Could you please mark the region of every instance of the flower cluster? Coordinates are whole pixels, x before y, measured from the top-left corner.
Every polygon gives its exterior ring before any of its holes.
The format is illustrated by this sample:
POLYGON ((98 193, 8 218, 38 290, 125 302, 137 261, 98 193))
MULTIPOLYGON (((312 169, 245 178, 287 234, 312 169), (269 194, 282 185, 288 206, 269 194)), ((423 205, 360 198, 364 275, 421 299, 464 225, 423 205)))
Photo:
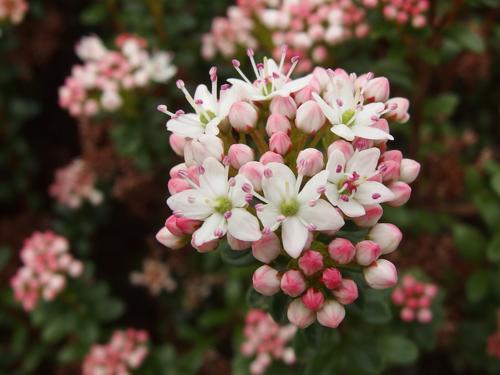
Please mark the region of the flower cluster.
POLYGON ((28 3, 24 0, 0 0, 0 22, 4 21, 8 21, 12 23, 12 24, 16 24, 20 23, 23 19, 28 9, 28 3))
POLYGON ((35 232, 30 237, 25 240, 23 247, 20 252, 20 255, 23 265, 11 279, 11 286, 14 291, 15 298, 22 303, 23 307, 26 311, 30 311, 35 308, 40 298, 49 301, 54 300, 59 293, 64 289, 67 281, 67 276, 76 277, 81 276, 83 269, 83 264, 79 261, 74 259, 68 250, 69 246, 68 241, 52 232, 35 232))
POLYGON ((68 165, 56 171, 55 176, 55 180, 49 189, 49 194, 61 204, 73 209, 77 209, 82 205, 85 200, 94 205, 98 205, 103 201, 103 196, 101 192, 95 188, 96 180, 96 175, 82 159, 75 159, 68 165))
POLYGON ((119 331, 115 331, 112 336, 110 342, 104 345, 94 345, 85 358, 83 365, 83 375, 127 375, 131 373, 130 371, 140 367, 148 353, 148 349, 147 344, 149 339, 147 331, 130 329, 119 331))
POLYGON ((85 64, 73 66, 71 77, 67 77, 64 84, 59 90, 59 105, 68 110, 71 115, 75 117, 83 116, 90 117, 104 111, 112 112, 118 110, 123 104, 125 95, 131 90, 144 88, 153 83, 166 82, 175 74, 176 69, 171 62, 172 58, 170 54, 165 52, 156 52, 151 54, 147 49, 147 43, 144 39, 128 34, 122 34, 117 37, 115 43, 117 50, 108 50, 99 37, 91 36, 82 38, 76 46, 76 52, 78 56, 85 64))
POLYGON ((213 21, 211 32, 203 37, 202 55, 207 59, 212 59, 217 52, 226 57, 234 55, 239 49, 253 48, 265 46, 271 41, 274 57, 279 58, 281 45, 286 44, 290 45, 289 57, 296 55, 301 57, 302 63, 299 69, 306 71, 311 69, 313 63, 324 62, 328 55, 328 48, 353 37, 362 38, 368 34, 369 28, 365 20, 365 9, 356 5, 352 0, 313 0, 299 1, 293 0, 271 1, 262 0, 256 1, 241 1, 235 6, 228 7, 227 18, 221 17, 217 18, 213 21))
POLYGON ((364 0, 363 2, 366 7, 375 7, 379 4, 382 8, 382 12, 385 18, 389 20, 394 21, 399 24, 403 25, 411 23, 412 27, 419 28, 424 27, 427 23, 426 14, 430 4, 429 0, 364 0))
POLYGON ((296 327, 292 325, 281 326, 276 323, 269 314, 262 310, 258 309, 253 309, 248 312, 245 320, 244 335, 245 339, 240 348, 242 355, 246 357, 255 357, 250 366, 250 374, 257 375, 263 374, 274 359, 281 360, 287 364, 293 364, 295 361, 295 353, 292 347, 287 347, 287 344, 292 340, 296 333, 296 327))
POLYGON ((172 277, 169 267, 164 263, 152 258, 150 258, 143 261, 143 272, 133 272, 130 277, 131 283, 134 285, 140 285, 148 288, 151 295, 158 296, 161 292, 163 290, 170 292, 174 291, 177 287, 177 283, 172 277))
POLYGON ((414 276, 407 274, 402 278, 402 282, 394 290, 391 297, 394 304, 400 308, 400 318, 405 322, 412 322, 416 320, 423 324, 431 322, 433 318, 433 314, 431 310, 432 303, 437 294, 438 290, 437 286, 435 284, 418 281, 414 276))
POLYGON ((416 179, 421 166, 415 161, 404 158, 399 150, 387 150, 387 141, 393 139, 388 122, 404 122, 408 120, 408 101, 403 98, 389 98, 389 81, 384 77, 375 77, 370 73, 359 76, 344 71, 316 68, 313 73, 298 79, 289 78, 299 59, 291 58, 289 71, 284 69, 286 54, 285 49, 279 62, 265 58, 262 63, 255 63, 252 50, 249 54, 256 79, 251 80, 241 71, 239 61, 233 59, 233 66, 243 79, 231 79, 218 90, 216 68, 210 70, 211 90, 200 84, 192 97, 181 80, 176 83, 194 110, 190 114, 180 110, 172 112, 162 105, 158 109, 171 117, 167 123, 172 147, 186 161, 170 170, 168 205, 173 212, 156 238, 167 247, 178 249, 189 243, 200 252, 214 250, 224 237, 233 250, 251 249, 255 258, 264 264, 253 274, 253 285, 258 292, 270 296, 281 290, 292 298, 288 313, 289 321, 303 328, 316 319, 325 326, 336 327, 345 316, 344 304, 353 302, 358 295, 355 281, 342 277, 342 269, 361 268, 367 285, 377 289, 392 287, 398 282, 395 265, 381 257, 396 250, 403 235, 397 227, 388 223, 377 223, 383 212, 382 203, 397 207, 407 202, 411 193, 410 183, 416 179), (354 244, 348 239, 349 231, 359 227, 365 236, 354 244))

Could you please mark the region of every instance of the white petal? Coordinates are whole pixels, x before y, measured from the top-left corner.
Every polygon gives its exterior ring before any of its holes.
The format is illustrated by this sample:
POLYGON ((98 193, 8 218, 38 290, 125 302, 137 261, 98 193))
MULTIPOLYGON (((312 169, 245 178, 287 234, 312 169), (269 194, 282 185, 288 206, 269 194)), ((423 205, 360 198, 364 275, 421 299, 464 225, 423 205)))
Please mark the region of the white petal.
POLYGON ((296 258, 300 255, 303 250, 308 238, 308 230, 303 224, 298 217, 288 217, 282 224, 282 233, 283 245, 284 249, 291 257, 296 258))
POLYGON ((331 124, 338 124, 340 121, 339 115, 336 110, 329 105, 328 104, 320 95, 314 92, 313 91, 312 95, 316 102, 317 102, 326 118, 328 119, 331 124))
POLYGON ((216 198, 222 196, 227 196, 228 192, 227 171, 226 167, 213 157, 208 157, 203 163, 204 173, 199 176, 200 188, 204 191, 210 192, 212 198, 216 198))
POLYGON ((262 180, 262 186, 265 197, 270 201, 276 204, 281 204, 282 201, 295 195, 296 177, 289 167, 280 163, 270 163, 265 166, 265 170, 270 169, 272 176, 268 178, 264 176, 262 180))
POLYGON ((336 184, 327 183, 326 185, 326 189, 325 194, 328 200, 335 206, 339 205, 338 204, 339 198, 338 189, 336 184))
POLYGON ((262 209, 257 211, 257 215, 264 227, 274 231, 278 228, 280 224, 277 220, 277 218, 280 214, 278 208, 273 204, 264 205, 262 209))
POLYGON ((307 86, 310 82, 312 78, 312 75, 309 75, 298 79, 292 80, 284 84, 279 90, 282 96, 287 96, 291 93, 297 92, 307 86))
POLYGON ((178 135, 183 137, 187 137, 197 139, 200 135, 204 134, 204 130, 197 114, 185 114, 173 119, 168 121, 166 125, 168 130, 178 135))
POLYGON ((338 204, 337 205, 342 211, 346 216, 353 217, 357 217, 362 216, 365 214, 365 210, 363 206, 358 202, 354 199, 350 198, 349 201, 346 202, 342 200, 338 200, 338 204))
POLYGON ((167 203, 170 208, 174 211, 179 211, 184 217, 196 220, 203 220, 213 213, 213 208, 209 205, 209 201, 206 196, 196 189, 190 189, 178 193, 168 198, 167 203))
POLYGON ((356 151, 347 164, 346 169, 347 173, 357 172, 360 176, 365 177, 370 177, 374 174, 380 155, 380 151, 377 147, 364 150, 360 151, 356 151))
POLYGON ((229 112, 232 105, 243 98, 244 92, 240 86, 234 86, 228 89, 220 91, 219 106, 218 115, 221 119, 225 119, 229 112))
POLYGON ((328 180, 336 184, 343 175, 345 167, 345 163, 346 163, 344 154, 339 150, 334 150, 330 155, 325 169, 329 171, 328 180))
POLYGON ((252 185, 248 179, 241 175, 234 176, 235 185, 229 188, 229 197, 232 202, 234 207, 242 207, 247 205, 246 196, 248 193, 244 193, 242 186, 245 184, 252 185))
POLYGON ((334 125, 331 127, 331 131, 335 134, 344 139, 351 141, 355 138, 355 133, 347 126, 343 124, 337 124, 339 125, 334 125))
POLYGON ((394 194, 391 190, 381 183, 373 181, 367 181, 362 184, 358 187, 354 197, 357 201, 364 205, 387 202, 394 199, 394 194), (374 194, 376 194, 377 198, 374 198, 374 194))
POLYGON ((220 229, 223 235, 227 232, 227 226, 226 221, 222 215, 217 213, 213 213, 209 218, 205 220, 201 227, 193 233, 194 241, 196 246, 200 246, 207 242, 208 242, 220 237, 215 236, 215 231, 220 229))
POLYGON ((394 140, 393 136, 377 128, 370 126, 360 126, 356 125, 352 127, 352 132, 353 132, 355 136, 366 139, 375 140, 387 140, 385 139, 394 140))
POLYGON ((329 203, 325 200, 319 199, 313 207, 306 205, 302 206, 298 214, 300 218, 304 222, 308 224, 313 224, 318 231, 329 230, 336 230, 340 228, 344 225, 344 220, 335 208, 329 203))
POLYGON ((384 110, 385 106, 383 103, 371 103, 364 106, 362 110, 356 114, 355 123, 360 126, 368 126, 372 125, 375 121, 373 121, 372 117, 379 117, 380 113, 384 110))
POLYGON ((258 88, 257 88, 251 84, 250 84, 243 80, 231 78, 227 80, 227 81, 236 88, 241 95, 241 99, 245 98, 249 99, 253 97, 255 95, 260 95, 258 88))
POLYGON ((202 84, 197 86, 194 96, 195 101, 196 100, 202 100, 203 104, 201 104, 202 109, 213 111, 211 112, 217 113, 217 102, 208 89, 206 85, 202 84))
POLYGON ((228 220, 228 232, 235 238, 242 241, 258 241, 261 237, 261 233, 259 225, 258 219, 243 208, 235 208, 230 212, 232 212, 231 216, 228 220))
POLYGON ((323 170, 311 178, 305 185, 301 191, 298 195, 299 201, 307 204, 309 201, 318 199, 322 194, 317 190, 321 187, 325 187, 326 185, 329 174, 329 171, 323 170))
POLYGON ((218 126, 222 120, 222 118, 220 117, 215 117, 206 124, 205 129, 205 134, 211 135, 215 135, 214 136, 219 134, 219 130, 218 126))

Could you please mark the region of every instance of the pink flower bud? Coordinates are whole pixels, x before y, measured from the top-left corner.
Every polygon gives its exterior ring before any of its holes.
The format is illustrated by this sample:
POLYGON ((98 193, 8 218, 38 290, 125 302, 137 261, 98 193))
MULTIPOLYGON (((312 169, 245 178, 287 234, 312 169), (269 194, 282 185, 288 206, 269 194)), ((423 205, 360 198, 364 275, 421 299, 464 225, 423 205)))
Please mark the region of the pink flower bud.
POLYGON ((177 155, 182 156, 184 155, 184 148, 186 141, 184 137, 178 135, 174 133, 170 135, 169 140, 170 145, 172 149, 177 155))
POLYGON ((397 283, 397 271, 394 265, 390 261, 383 259, 379 259, 363 270, 365 280, 369 286, 375 289, 384 289, 392 287, 397 283))
POLYGON ((354 153, 354 151, 353 147, 350 143, 343 140, 338 140, 334 142, 328 147, 328 155, 332 155, 331 154, 334 150, 338 150, 342 152, 343 153, 346 160, 350 159, 354 153))
POLYGON ((243 165, 239 170, 239 174, 245 177, 249 180, 253 187, 257 191, 261 191, 262 189, 261 183, 262 181, 264 169, 264 165, 259 162, 252 161, 243 165))
POLYGON ((376 224, 383 214, 383 210, 380 204, 364 206, 365 210, 365 214, 363 216, 352 218, 352 219, 357 226, 365 228, 370 227, 376 224))
POLYGON ((341 285, 342 277, 340 271, 336 268, 331 267, 324 270, 321 277, 321 282, 329 289, 334 289, 341 285))
POLYGON ((409 106, 409 102, 407 99, 399 97, 389 99, 386 103, 386 107, 390 110, 384 115, 387 119, 401 123, 404 123, 408 121, 410 117, 408 113, 409 106))
POLYGON ((272 162, 281 163, 282 163, 283 165, 284 161, 283 157, 279 154, 271 151, 267 151, 261 156, 260 161, 263 165, 265 165, 272 162))
POLYGON ((392 183, 388 186, 393 193, 396 198, 386 203, 390 206, 394 207, 398 207, 404 205, 409 199, 411 194, 412 188, 406 183, 401 181, 397 181, 392 183))
POLYGON ((251 244, 251 242, 243 241, 237 239, 232 236, 228 233, 227 236, 227 240, 228 244, 232 250, 237 251, 245 250, 246 249, 250 248, 251 244))
POLYGON ((201 226, 202 222, 195 220, 182 217, 180 218, 176 218, 176 225, 179 230, 184 234, 191 234, 195 231, 201 226))
POLYGON ((360 151, 368 149, 368 148, 372 148, 374 144, 374 141, 362 138, 355 138, 352 143, 354 150, 356 150, 360 151))
POLYGON ((380 246, 376 243, 367 239, 356 244, 356 262, 362 266, 367 266, 374 262, 381 254, 381 250, 380 246))
POLYGON ((290 151, 292 146, 292 142, 290 138, 286 133, 282 132, 275 132, 270 138, 269 143, 269 147, 271 151, 277 153, 281 155, 285 155, 290 151))
POLYGON ((261 239, 252 243, 252 253, 255 258, 260 261, 264 263, 269 263, 278 257, 281 251, 281 242, 278 236, 273 232, 262 235, 261 239))
POLYGON ((432 284, 427 284, 424 289, 424 294, 428 297, 432 298, 436 296, 438 292, 438 288, 436 285, 432 284))
POLYGON ((280 114, 276 113, 277 114, 271 114, 268 118, 266 124, 266 132, 270 138, 275 132, 283 132, 289 134, 291 130, 291 126, 290 122, 288 118, 280 114))
POLYGON ((418 306, 421 308, 426 308, 430 307, 431 303, 431 302, 430 298, 426 296, 422 296, 419 300, 418 302, 418 306))
POLYGON ((83 272, 83 263, 79 261, 73 261, 70 265, 68 270, 69 274, 73 277, 76 277, 80 276, 83 272))
POLYGON ((324 297, 322 292, 318 290, 313 288, 310 288, 302 295, 301 300, 305 307, 306 307, 311 310, 315 311, 319 309, 320 309, 323 304, 324 300, 324 297))
POLYGON ((296 118, 295 117, 297 109, 295 102, 291 96, 283 97, 278 95, 274 97, 271 101, 270 106, 270 110, 272 114, 276 113, 285 116, 290 119, 296 118))
POLYGON ((378 167, 378 170, 380 173, 384 182, 389 181, 394 181, 399 179, 400 175, 400 164, 395 161, 391 160, 387 160, 380 163, 378 167))
POLYGON ((308 101, 314 100, 313 96, 312 95, 313 92, 319 92, 311 85, 307 85, 307 86, 295 93, 294 97, 296 105, 299 106, 308 101))
POLYGON ((156 237, 157 241, 159 242, 168 248, 175 250, 183 247, 187 244, 187 240, 185 237, 177 236, 173 235, 166 227, 163 227, 157 232, 156 237))
POLYGON ((201 136, 196 140, 187 141, 184 150, 184 156, 186 164, 188 167, 195 166, 201 164, 209 157, 213 157, 220 161, 222 158, 224 151, 224 146, 223 141, 219 138, 213 135, 205 135, 207 134, 201 136))
POLYGON ((359 294, 357 284, 353 280, 349 279, 342 279, 341 284, 337 289, 333 291, 333 294, 337 300, 339 302, 344 305, 351 304, 357 299, 359 294))
POLYGON ((206 242, 198 246, 195 242, 195 236, 193 236, 191 240, 191 246, 198 251, 198 252, 203 253, 209 252, 215 250, 219 245, 219 239, 215 239, 208 242, 206 242))
POLYGON ((406 307, 401 310, 400 315, 401 320, 402 320, 405 322, 410 322, 414 321, 415 317, 415 313, 413 309, 406 307))
POLYGON ((229 121, 231 125, 236 131, 241 132, 247 132, 254 128, 256 125, 258 117, 258 114, 256 110, 252 105, 247 102, 240 101, 233 104, 229 112, 229 121))
POLYGON ((165 223, 166 228, 175 236, 183 236, 184 234, 177 225, 177 217, 173 215, 172 215, 168 217, 165 223))
POLYGON ((396 162, 397 164, 401 164, 402 159, 402 155, 401 151, 397 150, 391 150, 385 152, 381 155, 380 160, 382 162, 388 161, 390 160, 396 162))
POLYGON ((323 268, 323 256, 319 252, 312 250, 306 250, 299 259, 298 264, 300 268, 306 276, 310 276, 319 271, 323 268))
POLYGON ((394 304, 398 306, 403 305, 406 297, 404 292, 400 289, 402 288, 396 288, 391 295, 391 298, 394 304))
POLYGON ((374 128, 380 129, 381 130, 387 133, 390 133, 390 128, 388 123, 386 119, 382 118, 380 119, 379 119, 372 125, 370 125, 374 128))
POLYGON ((292 297, 296 297, 300 295, 304 292, 306 288, 306 284, 301 272, 297 270, 289 270, 282 275, 281 282, 281 288, 284 293, 292 297))
POLYGON ((269 296, 276 294, 280 288, 280 278, 277 270, 267 265, 263 265, 254 272, 252 280, 254 289, 258 292, 264 295, 269 296))
POLYGON ((310 100, 301 105, 297 110, 295 124, 297 128, 308 134, 314 134, 324 126, 325 122, 325 117, 319 105, 316 101, 310 100))
POLYGON ((419 163, 414 160, 410 159, 402 159, 400 169, 400 177, 401 181, 402 181, 409 184, 413 182, 418 176, 421 168, 419 163))
POLYGON ((333 328, 337 328, 342 321, 345 317, 345 308, 341 304, 336 301, 332 300, 327 300, 324 304, 322 308, 317 312, 317 319, 320 324, 326 327, 333 328))
POLYGON ((388 79, 385 77, 377 77, 368 81, 365 87, 364 94, 365 99, 370 102, 384 102, 388 100, 390 91, 390 85, 388 79))
POLYGON ((245 164, 249 162, 254 160, 254 151, 248 146, 244 144, 234 144, 229 147, 228 154, 228 159, 230 164, 233 168, 238 169, 245 164))
POLYGON ((328 246, 328 251, 331 258, 336 262, 340 264, 346 264, 352 261, 355 255, 356 251, 355 247, 349 240, 341 238, 336 238, 330 242, 328 246))
POLYGON ((312 324, 315 320, 315 315, 313 311, 305 307, 301 301, 302 300, 298 298, 293 300, 290 304, 288 308, 287 315, 288 320, 293 324, 300 328, 305 328, 312 324))
POLYGON ((421 323, 425 324, 431 322, 433 317, 432 311, 431 310, 426 308, 427 309, 421 309, 417 314, 417 320, 421 323))
POLYGON ((320 151, 314 148, 308 148, 299 152, 296 163, 297 165, 298 173, 304 176, 312 177, 318 173, 322 170, 324 166, 323 155, 320 151))
POLYGON ((402 239, 402 233, 397 226, 389 223, 379 223, 372 228, 368 234, 368 238, 378 244, 383 254, 388 254, 396 250, 400 243, 402 239))
POLYGON ((168 182, 167 186, 170 194, 173 195, 182 191, 192 189, 192 188, 188 181, 185 180, 181 178, 171 178, 168 182))
POLYGON ((313 71, 313 78, 319 83, 321 90, 323 90, 328 86, 330 82, 330 78, 327 72, 324 68, 318 67, 316 67, 313 71))

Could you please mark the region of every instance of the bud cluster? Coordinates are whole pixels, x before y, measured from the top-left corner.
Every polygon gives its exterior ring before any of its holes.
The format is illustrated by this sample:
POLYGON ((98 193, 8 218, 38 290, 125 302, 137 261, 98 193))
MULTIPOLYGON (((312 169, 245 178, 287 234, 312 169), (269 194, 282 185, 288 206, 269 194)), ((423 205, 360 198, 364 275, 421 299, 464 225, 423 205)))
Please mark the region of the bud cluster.
POLYGON ((414 276, 407 274, 402 278, 402 282, 394 290, 391 297, 394 304, 401 309, 400 312, 400 317, 402 321, 409 322, 417 321, 424 324, 431 322, 433 318, 433 314, 431 308, 434 299, 438 292, 438 288, 435 284, 418 281, 414 276))
POLYGON ((377 7, 380 3, 384 17, 389 20, 394 21, 399 24, 403 25, 411 23, 412 27, 419 28, 424 27, 427 23, 427 19, 425 13, 428 11, 430 4, 429 0, 363 0, 364 5, 370 8, 377 7))
POLYGON ((252 309, 247 314, 245 321, 244 331, 243 331, 245 339, 240 348, 242 355, 246 357, 255 357, 250 366, 250 374, 255 375, 264 374, 266 370, 273 360, 281 360, 286 364, 291 364, 295 363, 295 352, 291 346, 287 346, 295 336, 297 328, 292 325, 281 326, 276 323, 269 314, 262 310, 258 309, 252 309))
POLYGON ((171 169, 168 188, 171 195, 166 202, 173 212, 156 238, 167 247, 180 249, 189 243, 200 252, 215 250, 224 238, 234 251, 250 249, 256 259, 266 264, 256 270, 253 277, 254 288, 262 294, 271 295, 281 290, 292 298, 288 316, 292 323, 304 327, 316 319, 323 325, 335 328, 344 318, 344 306, 357 298, 357 283, 342 276, 343 269, 355 268, 363 272, 366 283, 372 288, 381 289, 395 286, 398 275, 393 264, 381 257, 396 250, 402 238, 400 230, 392 224, 378 222, 383 212, 383 203, 396 207, 408 202, 411 192, 410 183, 416 179, 420 167, 417 162, 404 158, 399 150, 387 150, 387 142, 392 139, 389 122, 406 122, 408 118, 408 101, 403 98, 390 98, 389 81, 384 77, 375 77, 370 73, 358 76, 338 69, 315 68, 312 74, 296 79, 289 78, 299 61, 297 57, 290 59, 291 69, 284 69, 288 50, 284 47, 279 62, 266 58, 260 63, 255 62, 253 49, 247 51, 256 77, 251 81, 241 69, 239 61, 233 59, 233 65, 242 79, 231 79, 219 89, 216 67, 210 70, 211 90, 200 84, 192 97, 182 80, 176 83, 193 109, 190 114, 180 110, 171 113, 163 104, 157 109, 171 117, 166 126, 172 133, 170 140, 173 148, 185 161, 171 169), (351 227, 359 227, 366 234, 361 242, 353 243, 346 239, 351 227), (336 232, 347 230, 346 237, 336 232))
POLYGON ((21 258, 23 265, 12 278, 10 282, 13 289, 16 300, 22 303, 23 307, 26 311, 30 311, 35 308, 40 298, 49 301, 54 300, 59 293, 63 290, 66 284, 68 276, 77 277, 81 275, 83 271, 83 264, 79 261, 74 259, 68 250, 69 246, 68 241, 52 232, 36 232, 26 239, 20 253, 21 258))
POLYGON ((96 36, 83 37, 76 46, 76 52, 78 56, 85 64, 73 66, 71 77, 67 77, 64 84, 59 90, 59 103, 61 107, 67 109, 73 117, 92 117, 103 111, 113 112, 122 107, 126 93, 131 90, 143 88, 155 83, 168 81, 176 72, 176 67, 172 65, 172 56, 165 52, 158 52, 150 53, 147 49, 147 43, 144 39, 128 34, 121 34, 116 39, 115 44, 116 50, 107 49, 102 40, 96 36))
POLYGON ((130 329, 119 331, 115 331, 112 336, 110 341, 104 345, 94 345, 85 358, 82 371, 82 375, 110 374, 130 374, 130 371, 140 367, 148 353, 148 349, 147 345, 149 339, 147 331, 130 329))
POLYGON ((29 6, 26 0, 0 0, 0 22, 7 21, 13 24, 19 24, 23 19, 25 15, 28 10, 29 6))

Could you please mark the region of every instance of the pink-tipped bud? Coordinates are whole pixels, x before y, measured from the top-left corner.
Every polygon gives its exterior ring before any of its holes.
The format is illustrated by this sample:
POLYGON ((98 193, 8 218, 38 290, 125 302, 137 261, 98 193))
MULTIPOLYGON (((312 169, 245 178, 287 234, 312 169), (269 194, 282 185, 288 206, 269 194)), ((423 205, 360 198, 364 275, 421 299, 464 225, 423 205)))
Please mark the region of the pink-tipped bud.
POLYGON ((315 320, 315 316, 314 312, 303 305, 300 298, 297 298, 292 301, 288 307, 287 313, 287 317, 290 322, 296 326, 300 328, 305 328, 312 324, 315 320))
POLYGON ((168 181, 167 185, 169 193, 172 195, 192 188, 188 181, 184 179, 180 178, 172 178, 168 181))
POLYGON ((186 143, 186 142, 185 138, 176 134, 172 133, 169 138, 169 143, 172 149, 177 155, 182 156, 184 155, 184 147, 186 143))
POLYGON ((373 147, 374 143, 374 141, 362 138, 355 138, 352 143, 354 150, 362 151, 373 147))
POLYGON ((306 283, 303 276, 301 272, 297 270, 289 270, 282 275, 281 282, 281 290, 286 294, 292 297, 296 297, 300 295, 305 291, 306 287, 306 283))
POLYGON ((345 305, 353 303, 357 299, 359 295, 357 284, 353 280, 349 279, 342 279, 340 286, 335 290, 334 289, 333 294, 337 300, 342 304, 345 305))
POLYGON ((280 114, 276 113, 277 114, 271 114, 268 118, 266 124, 266 133, 270 138, 274 133, 279 132, 283 132, 289 134, 291 130, 291 126, 290 122, 288 118, 280 114))
POLYGON ((294 98, 297 105, 298 106, 299 106, 308 101, 314 100, 313 96, 312 95, 313 92, 318 92, 319 90, 320 89, 316 89, 311 85, 307 85, 307 86, 295 93, 294 98))
POLYGON ((295 124, 297 128, 308 134, 314 134, 322 128, 325 123, 325 117, 318 103, 315 101, 310 100, 301 105, 297 110, 295 124))
POLYGON ((228 154, 228 160, 230 164, 233 168, 238 169, 245 164, 249 162, 254 160, 254 151, 248 146, 244 144, 234 144, 229 147, 228 154))
POLYGON ((384 182, 398 180, 400 176, 400 164, 395 161, 391 160, 387 160, 380 163, 378 167, 378 170, 380 173, 384 182))
POLYGON ((383 162, 391 160, 396 162, 397 164, 401 164, 402 158, 403 158, 402 155, 401 151, 397 150, 391 150, 383 153, 380 158, 380 161, 383 162))
POLYGON ((264 295, 269 296, 276 294, 280 288, 280 278, 277 270, 267 265, 263 265, 254 272, 252 280, 254 289, 258 292, 264 295))
POLYGON ((239 251, 244 250, 250 248, 251 244, 251 242, 243 241, 237 239, 232 236, 228 233, 227 236, 227 240, 228 244, 232 250, 239 251))
POLYGON ((219 239, 215 239, 204 243, 200 245, 197 245, 195 241, 195 236, 193 236, 191 240, 191 246, 198 251, 198 252, 203 253, 209 252, 215 250, 219 245, 219 239))
POLYGON ((312 177, 318 173, 323 169, 324 165, 323 154, 318 150, 314 148, 308 148, 299 152, 296 162, 297 164, 298 173, 304 176, 312 177))
POLYGON ((329 300, 324 303, 322 308, 317 312, 317 319, 320 324, 326 327, 333 328, 337 328, 344 319, 345 317, 345 307, 336 301, 332 300, 329 300))
MULTIPOLYGON (((378 119, 373 125, 370 125, 374 128, 380 129, 381 130, 389 134, 390 133, 390 129, 389 124, 387 120, 383 118, 380 118, 382 119, 378 119)), ((377 143, 376 141, 375 143, 377 143)))
POLYGON ((283 157, 279 154, 275 152, 269 151, 267 151, 261 156, 260 161, 263 165, 265 165, 272 162, 279 163, 284 163, 284 161, 283 157))
POLYGON ((420 309, 418 313, 417 314, 417 320, 421 323, 426 324, 432 321, 433 317, 432 311, 430 309, 426 308, 424 309, 420 309))
POLYGON ((390 206, 394 207, 398 207, 404 205, 409 199, 411 195, 412 190, 410 186, 406 183, 401 181, 397 181, 392 183, 388 187, 393 193, 396 198, 386 203, 390 206))
POLYGON ((261 181, 262 181, 264 169, 264 165, 260 162, 251 161, 242 166, 239 170, 239 174, 247 178, 250 182, 256 191, 261 191, 262 189, 261 181))
POLYGON ((264 263, 269 263, 278 257, 281 251, 281 242, 278 236, 274 232, 270 232, 262 235, 261 239, 252 243, 252 253, 255 258, 260 261, 264 263))
POLYGON ((188 242, 185 236, 177 236, 173 234, 165 227, 163 227, 157 232, 156 237, 157 241, 168 248, 175 250, 179 249, 185 246, 188 242))
POLYGON ((356 262, 362 266, 367 266, 374 262, 381 254, 381 250, 380 246, 376 243, 367 239, 356 244, 356 262))
POLYGON ((409 102, 406 98, 396 97, 389 99, 386 103, 386 107, 388 108, 388 112, 384 115, 387 119, 401 123, 404 123, 408 121, 410 117, 408 113, 409 106, 409 102))
POLYGON ((397 284, 397 271, 394 265, 390 261, 383 259, 379 259, 363 270, 365 280, 369 286, 375 289, 384 289, 392 287, 397 284))
POLYGON ((404 307, 401 311, 400 314, 400 318, 405 322, 411 322, 415 320, 415 311, 412 309, 408 307, 404 307))
POLYGON ((328 246, 328 251, 331 258, 336 262, 340 264, 346 264, 350 263, 353 259, 355 255, 356 251, 355 247, 349 240, 341 238, 336 238, 330 242, 328 246))
POLYGON ((322 292, 318 290, 313 288, 310 288, 302 295, 301 300, 305 307, 311 310, 316 311, 322 307, 324 300, 324 296, 322 292))
POLYGON ((342 152, 345 158, 345 160, 349 160, 352 156, 354 154, 354 150, 352 144, 343 140, 338 140, 334 142, 328 147, 328 155, 332 155, 331 154, 334 150, 338 150, 342 152))
POLYGON ((330 78, 325 68, 317 67, 313 70, 313 79, 315 79, 319 84, 321 89, 323 90, 327 88, 327 87, 330 83, 330 78))
POLYGON ((389 223, 379 223, 372 228, 368 234, 368 238, 378 244, 383 254, 389 254, 397 249, 402 239, 402 233, 397 226, 389 223))
POLYGON ((229 121, 231 125, 236 131, 241 132, 247 132, 253 129, 256 125, 258 117, 258 114, 256 110, 252 105, 247 102, 240 101, 233 104, 229 112, 229 121))
POLYGON ((401 181, 402 181, 409 184, 413 182, 418 177, 420 170, 421 167, 419 163, 414 160, 410 159, 402 159, 400 169, 400 177, 401 181))
POLYGON ((295 117, 297 109, 295 102, 291 96, 283 97, 278 95, 274 97, 271 101, 270 108, 271 113, 273 114, 277 113, 282 115, 290 119, 296 118, 295 117))
POLYGON ((183 236, 187 234, 191 234, 202 225, 200 221, 190 219, 182 217, 176 217, 175 215, 171 215, 171 216, 167 218, 165 225, 172 234, 176 236, 183 236))
POLYGON ((390 92, 390 85, 388 79, 385 77, 377 77, 368 81, 365 87, 364 94, 365 99, 370 102, 384 102, 388 100, 390 92))
POLYGON ((320 271, 323 267, 323 256, 319 252, 312 250, 306 250, 298 260, 298 264, 300 268, 306 276, 310 276, 320 271))
POLYGON ((286 133, 282 132, 275 132, 270 138, 269 143, 269 147, 271 151, 277 153, 281 155, 285 155, 291 150, 292 146, 292 142, 290 138, 286 133))
POLYGON ((380 204, 373 205, 364 206, 365 210, 365 214, 363 216, 352 218, 352 219, 357 226, 365 228, 371 227, 376 224, 383 214, 383 210, 380 204))
POLYGON ((165 223, 166 228, 175 236, 183 236, 184 234, 177 225, 177 220, 178 218, 174 215, 172 215, 168 217, 165 223))
POLYGON ((342 276, 340 272, 337 268, 336 268, 331 267, 324 270, 321 277, 321 282, 329 289, 334 289, 340 286, 342 280, 342 276))

